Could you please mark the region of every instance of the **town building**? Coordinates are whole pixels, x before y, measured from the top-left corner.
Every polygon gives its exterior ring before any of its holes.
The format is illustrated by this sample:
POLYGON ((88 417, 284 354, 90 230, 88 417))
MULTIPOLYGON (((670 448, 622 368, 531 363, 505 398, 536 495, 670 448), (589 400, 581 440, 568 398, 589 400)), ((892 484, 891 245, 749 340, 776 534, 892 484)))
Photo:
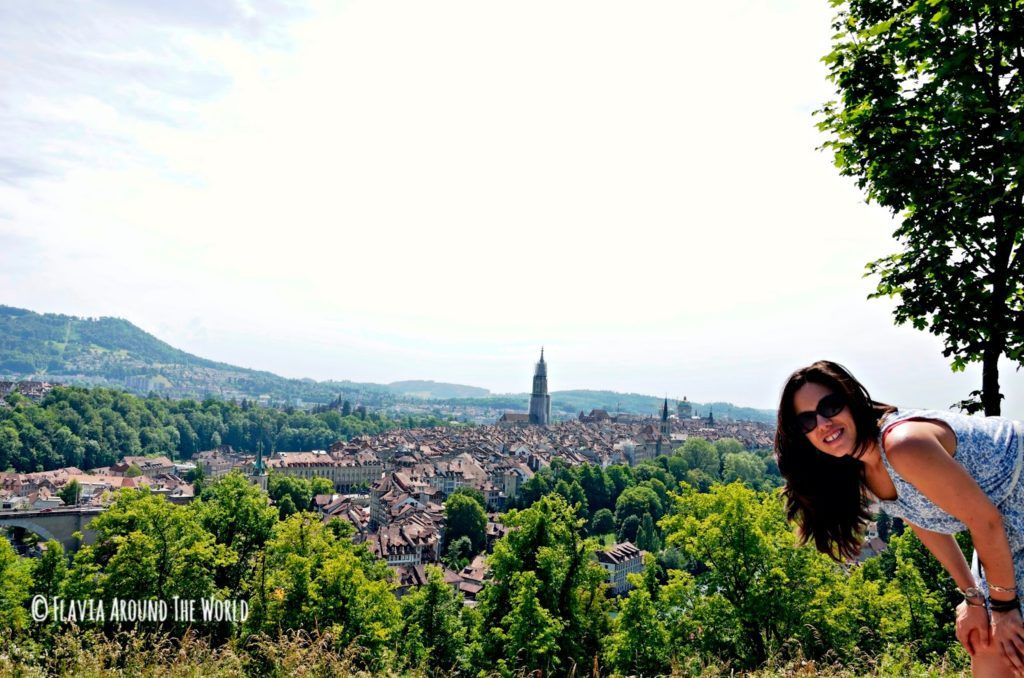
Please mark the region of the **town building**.
POLYGON ((599 563, 606 572, 606 577, 613 593, 619 595, 628 591, 631 587, 627 575, 640 573, 644 570, 643 557, 643 552, 628 541, 616 544, 602 551, 598 551, 596 555, 599 563))

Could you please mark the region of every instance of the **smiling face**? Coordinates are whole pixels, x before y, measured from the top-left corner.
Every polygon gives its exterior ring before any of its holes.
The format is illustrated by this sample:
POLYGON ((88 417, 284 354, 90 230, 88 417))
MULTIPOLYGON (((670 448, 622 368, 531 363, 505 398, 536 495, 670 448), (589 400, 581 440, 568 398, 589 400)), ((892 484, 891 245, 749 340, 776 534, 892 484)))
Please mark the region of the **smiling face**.
MULTIPOLYGON (((844 406, 838 413, 831 417, 826 417, 816 413, 816 427, 806 434, 807 439, 817 450, 834 457, 844 457, 852 454, 856 448, 856 428, 849 406, 844 406)), ((794 410, 798 415, 807 412, 815 412, 821 399, 833 393, 830 388, 817 383, 807 382, 795 392, 793 402, 794 410)))

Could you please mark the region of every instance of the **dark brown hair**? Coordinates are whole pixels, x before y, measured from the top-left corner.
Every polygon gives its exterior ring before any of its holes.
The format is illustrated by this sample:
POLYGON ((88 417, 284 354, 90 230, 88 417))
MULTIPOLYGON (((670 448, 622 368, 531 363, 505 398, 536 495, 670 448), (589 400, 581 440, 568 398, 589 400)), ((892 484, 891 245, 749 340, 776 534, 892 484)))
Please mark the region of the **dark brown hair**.
POLYGON ((880 433, 879 421, 885 414, 895 411, 894 407, 872 400, 864 386, 839 364, 823 360, 797 370, 788 378, 781 395, 775 441, 775 452, 780 472, 785 480, 784 493, 787 517, 798 524, 801 544, 813 540, 818 550, 837 560, 856 557, 860 550, 863 530, 871 516, 867 509, 869 502, 865 493, 863 464, 858 460, 880 433), (794 394, 807 383, 818 384, 844 396, 856 428, 854 451, 850 456, 839 458, 830 456, 816 449, 803 432, 797 420, 794 404, 794 394))

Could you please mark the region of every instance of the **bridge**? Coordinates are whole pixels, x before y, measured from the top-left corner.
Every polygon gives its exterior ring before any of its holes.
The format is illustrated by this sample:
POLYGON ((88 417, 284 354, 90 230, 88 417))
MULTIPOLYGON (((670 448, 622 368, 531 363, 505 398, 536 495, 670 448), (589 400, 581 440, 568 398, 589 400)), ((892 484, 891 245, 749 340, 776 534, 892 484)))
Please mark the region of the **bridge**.
POLYGON ((106 509, 99 507, 71 507, 36 510, 14 510, 0 511, 0 528, 7 528, 12 542, 19 542, 26 532, 31 532, 46 540, 52 539, 61 543, 66 552, 74 552, 81 543, 90 544, 95 541, 95 532, 87 527, 90 521, 106 509), (81 542, 72 536, 77 532, 81 532, 82 536, 81 542))

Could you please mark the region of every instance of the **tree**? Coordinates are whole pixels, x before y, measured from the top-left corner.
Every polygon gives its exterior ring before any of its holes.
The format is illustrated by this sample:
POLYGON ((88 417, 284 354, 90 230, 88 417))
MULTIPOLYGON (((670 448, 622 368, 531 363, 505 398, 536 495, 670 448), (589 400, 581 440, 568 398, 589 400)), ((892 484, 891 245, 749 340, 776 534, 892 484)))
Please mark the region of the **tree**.
POLYGON ((284 518, 298 511, 303 511, 309 509, 313 496, 313 492, 310 482, 302 478, 276 473, 271 473, 268 479, 268 494, 278 505, 281 510, 281 517, 284 518))
POLYGON ((636 546, 644 551, 655 552, 661 548, 660 537, 654 524, 650 513, 645 513, 636 536, 636 546))
POLYGON ((728 483, 738 480, 758 490, 764 479, 766 467, 764 461, 755 454, 747 452, 730 453, 725 454, 723 458, 723 481, 728 483))
POLYGON ((610 510, 606 508, 602 508, 595 513, 591 522, 590 533, 596 536, 603 535, 613 531, 615 526, 614 521, 614 516, 610 510))
POLYGON ((620 614, 615 620, 614 631, 609 639, 607 657, 612 667, 623 675, 660 675, 669 673, 669 635, 649 592, 645 587, 637 586, 631 590, 622 607, 620 614))
POLYGON ((72 479, 58 492, 58 496, 62 499, 65 505, 70 506, 76 505, 80 502, 81 489, 80 485, 76 479, 72 479))
POLYGON ((463 536, 467 537, 471 541, 474 553, 478 553, 483 549, 486 542, 486 531, 487 517, 482 507, 470 495, 453 493, 445 502, 445 510, 446 524, 445 537, 449 544, 463 536))
POLYGON ((795 548, 795 536, 786 521, 781 503, 775 494, 759 494, 739 483, 727 485, 714 485, 706 495, 687 488, 675 498, 673 510, 660 524, 666 535, 666 545, 680 549, 687 560, 696 565, 698 589, 711 593, 696 601, 672 603, 672 609, 692 608, 692 615, 701 620, 702 632, 714 637, 706 641, 715 652, 730 652, 742 665, 758 665, 787 643, 796 642, 808 648, 814 648, 816 630, 829 624, 829 602, 826 593, 842 583, 839 569, 823 555, 809 547, 795 548))
POLYGON ((186 508, 175 506, 162 497, 144 489, 120 489, 113 504, 89 524, 96 534, 96 544, 83 546, 78 552, 68 578, 80 582, 93 581, 92 596, 170 600, 174 595, 184 598, 199 598, 212 595, 215 589, 214 574, 218 567, 229 565, 236 557, 200 525, 193 512, 186 508))
POLYGON ((288 630, 317 628, 331 631, 337 649, 349 653, 359 665, 374 673, 380 673, 393 655, 401 625, 399 604, 393 593, 388 566, 371 555, 364 545, 356 545, 346 538, 339 538, 312 513, 298 513, 276 524, 258 572, 252 579, 251 614, 246 623, 252 630, 276 633, 281 629, 288 630))
POLYGON ((48 598, 59 596, 65 579, 67 575, 67 559, 62 545, 54 540, 48 540, 46 544, 46 549, 40 557, 35 560, 32 570, 32 593, 42 595, 48 598))
POLYGON ((213 536, 218 544, 222 544, 233 552, 235 557, 217 569, 215 582, 217 586, 226 588, 232 595, 239 593, 245 582, 255 571, 257 555, 270 537, 278 518, 278 511, 269 505, 267 496, 256 486, 239 473, 233 472, 224 476, 206 490, 200 500, 192 503, 189 508, 194 512, 201 526, 213 536))
POLYGON ((687 440, 680 449, 680 455, 691 470, 699 470, 711 478, 716 479, 720 478, 721 466, 721 460, 717 450, 713 444, 705 439, 694 437, 687 440))
POLYGON ((982 385, 959 405, 992 416, 1000 413, 998 361, 1003 355, 1024 366, 1024 183, 1021 176, 1024 153, 1024 15, 1015 3, 984 2, 859 0, 850 3, 833 0, 839 8, 834 24, 833 51, 824 58, 840 98, 821 107, 819 128, 831 134, 823 146, 831 150, 841 174, 854 177, 868 198, 901 218, 894 235, 902 250, 868 264, 868 271, 880 279, 872 297, 900 297, 893 314, 897 324, 909 323, 944 338, 944 353, 954 371, 962 371, 968 363, 982 362, 982 385))
POLYGON ((445 562, 451 569, 458 571, 465 567, 472 559, 477 552, 474 548, 472 542, 468 536, 462 535, 450 543, 446 553, 445 562))
POLYGON ((485 512, 487 508, 486 499, 481 491, 471 486, 463 486, 455 489, 452 493, 452 495, 457 494, 467 495, 476 501, 485 512))
POLYGON ((311 495, 314 497, 318 495, 332 495, 335 491, 335 487, 331 480, 321 476, 310 478, 310 485, 311 495))
POLYGON ((621 525, 629 516, 636 516, 639 521, 646 512, 659 519, 663 512, 663 507, 660 499, 656 491, 647 485, 639 485, 628 488, 617 499, 615 512, 616 522, 621 525))
POLYGON ((617 534, 617 541, 622 542, 628 541, 635 543, 637 539, 639 530, 641 525, 641 520, 635 515, 630 515, 620 524, 617 534))
POLYGON ((601 636, 607 625, 604 570, 594 560, 595 540, 581 538, 584 521, 560 495, 550 493, 527 509, 509 511, 504 518, 509 531, 497 543, 489 560, 494 580, 480 593, 481 634, 474 654, 483 659, 476 668, 489 672, 495 663, 514 673, 542 669, 546 675, 553 670, 567 672, 571 666, 590 667, 599 652, 601 636))
POLYGON ((401 601, 402 615, 402 636, 405 656, 409 657, 411 667, 419 669, 429 674, 450 675, 457 670, 466 639, 466 630, 461 617, 463 605, 462 598, 445 581, 442 571, 434 566, 427 566, 426 570, 428 579, 425 585, 405 596, 401 601))
POLYGON ((29 622, 27 601, 32 587, 31 567, 30 560, 19 558, 11 544, 4 538, 0 538, 0 638, 5 638, 5 630, 10 630, 15 633, 24 630, 29 622))

